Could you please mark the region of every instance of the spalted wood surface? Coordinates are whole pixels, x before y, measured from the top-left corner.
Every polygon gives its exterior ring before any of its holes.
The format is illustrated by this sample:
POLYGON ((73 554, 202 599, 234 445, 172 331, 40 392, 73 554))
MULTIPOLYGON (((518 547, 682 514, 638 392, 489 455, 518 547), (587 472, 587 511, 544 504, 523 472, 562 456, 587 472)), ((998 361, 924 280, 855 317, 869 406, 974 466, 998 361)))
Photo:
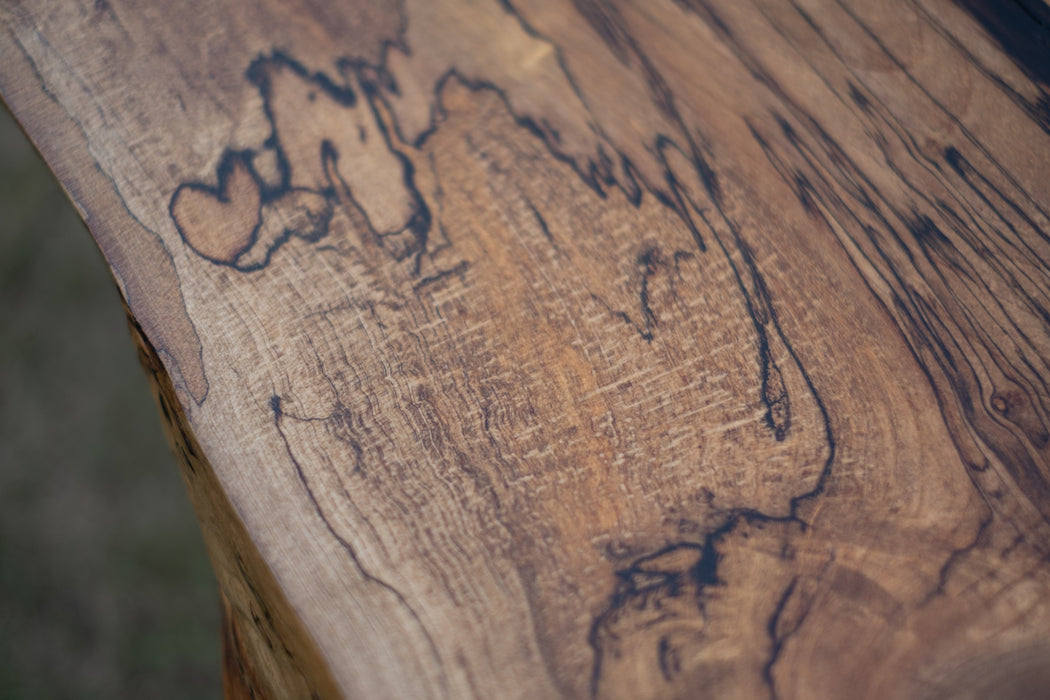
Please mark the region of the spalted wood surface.
POLYGON ((241 692, 287 697, 914 698, 1050 695, 1050 97, 1050 10, 1038 0, 749 0, 259 1, 255 3, 15 2, 0 6, 0 90, 87 220, 125 296, 228 603, 227 646, 241 692))

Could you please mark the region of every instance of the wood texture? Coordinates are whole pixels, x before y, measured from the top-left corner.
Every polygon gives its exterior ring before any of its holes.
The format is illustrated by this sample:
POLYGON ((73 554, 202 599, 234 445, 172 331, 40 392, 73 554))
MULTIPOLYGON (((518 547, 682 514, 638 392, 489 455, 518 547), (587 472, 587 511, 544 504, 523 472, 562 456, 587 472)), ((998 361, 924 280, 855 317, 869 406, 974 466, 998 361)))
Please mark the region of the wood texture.
POLYGON ((85 217, 125 296, 230 609, 229 646, 242 656, 241 692, 286 697, 977 697, 1050 694, 1050 275, 1050 116, 1047 6, 1035 1, 924 0, 430 1, 325 3, 318 0, 149 4, 115 0, 53 4, 25 0, 0 7, 0 90, 85 217))

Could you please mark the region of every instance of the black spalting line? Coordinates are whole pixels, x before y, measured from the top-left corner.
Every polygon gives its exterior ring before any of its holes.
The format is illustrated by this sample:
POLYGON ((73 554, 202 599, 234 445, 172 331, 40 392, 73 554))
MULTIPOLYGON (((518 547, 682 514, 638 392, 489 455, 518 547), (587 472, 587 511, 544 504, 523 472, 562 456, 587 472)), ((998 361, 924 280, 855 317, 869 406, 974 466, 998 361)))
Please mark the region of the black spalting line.
POLYGON ((925 598, 920 605, 926 605, 936 597, 945 595, 945 587, 952 568, 968 553, 978 548, 985 540, 987 531, 994 519, 994 512, 990 503, 988 506, 987 514, 980 522, 974 537, 971 542, 953 551, 939 569, 937 585, 925 598))
MULTIPOLYGON (((570 158, 564 158, 557 149, 560 139, 556 132, 549 130, 546 120, 541 119, 539 132, 543 141, 548 142, 545 134, 549 133, 551 138, 548 149, 554 157, 568 162, 578 174, 604 199, 605 194, 599 183, 618 187, 632 204, 636 206, 640 203, 642 192, 637 171, 627 158, 619 153, 622 180, 616 178, 612 170, 612 162, 604 152, 599 154, 598 162, 591 161, 589 170, 580 170, 570 158)), ((521 28, 527 35, 552 47, 557 62, 562 73, 576 97, 587 110, 592 113, 585 94, 578 84, 574 75, 570 70, 561 47, 551 41, 531 26, 510 0, 497 0, 506 13, 515 18, 521 28)), ((597 122, 592 121, 588 126, 604 141, 610 141, 597 122)), ((505 95, 497 88, 510 114, 518 119, 505 95)), ((439 87, 434 94, 441 93, 439 87)))
POLYGON ((265 195, 266 185, 251 164, 254 154, 251 150, 234 151, 226 150, 220 160, 217 170, 217 184, 211 185, 201 182, 180 183, 169 202, 169 215, 184 243, 201 257, 215 264, 233 267, 242 271, 251 271, 265 266, 269 260, 269 250, 264 261, 256 266, 246 268, 235 266, 236 259, 246 252, 257 242, 261 221, 261 208, 257 211, 256 220, 251 233, 244 246, 234 253, 233 261, 213 258, 199 251, 191 244, 174 212, 175 203, 184 191, 194 191, 204 193, 223 203, 229 203, 229 179, 239 163, 248 170, 261 192, 265 195))
POLYGON ((525 203, 536 221, 542 233, 549 243, 556 245, 554 238, 546 221, 542 215, 529 199, 525 198, 525 203))
MULTIPOLYGON (((638 286, 638 312, 642 321, 637 321, 625 311, 612 308, 605 300, 595 294, 590 294, 591 299, 605 308, 607 312, 629 325, 644 341, 651 344, 654 339, 654 333, 658 323, 650 298, 650 282, 660 269, 669 265, 655 246, 647 246, 636 258, 638 286)), ((678 274, 680 260, 693 254, 688 251, 679 250, 674 252, 673 259, 675 273, 678 274)))
POLYGON ((439 668, 443 695, 447 698, 449 693, 448 682, 437 646, 431 635, 418 614, 399 590, 384 580, 369 572, 362 564, 353 546, 337 532, 318 502, 302 468, 292 451, 291 447, 280 425, 281 421, 286 415, 282 410, 280 397, 275 394, 270 397, 270 408, 273 414, 274 425, 285 446, 286 453, 294 466, 296 476, 302 485, 316 512, 333 538, 339 543, 364 579, 377 585, 390 593, 409 614, 414 620, 427 641, 437 667, 439 668))
MULTIPOLYGON (((734 526, 725 525, 709 534, 702 544, 690 543, 675 543, 635 560, 630 567, 617 572, 617 585, 607 607, 593 620, 588 637, 588 643, 592 648, 595 656, 590 683, 592 696, 597 698, 603 658, 603 648, 600 642, 601 630, 611 618, 638 598, 659 590, 671 597, 680 595, 686 579, 692 582, 698 591, 697 606, 703 611, 702 591, 708 586, 718 585, 717 568, 719 556, 716 546, 718 540, 734 526), (666 555, 683 550, 693 550, 699 555, 696 564, 686 571, 653 569, 651 563, 666 555)), ((662 669, 666 679, 668 674, 666 669, 662 669)))
MULTIPOLYGON (((252 265, 237 265, 237 259, 256 244, 262 222, 262 208, 292 191, 290 166, 276 127, 272 103, 272 86, 267 74, 267 67, 272 64, 285 67, 302 79, 312 83, 327 96, 344 107, 353 107, 359 99, 351 87, 337 85, 326 75, 320 72, 312 73, 302 64, 282 51, 276 50, 268 56, 261 55, 254 59, 245 73, 246 79, 258 89, 262 98, 264 115, 270 126, 270 134, 263 144, 263 148, 273 152, 278 170, 278 181, 274 184, 267 183, 252 164, 257 153, 254 149, 233 150, 227 149, 220 158, 214 185, 203 182, 191 182, 179 184, 169 202, 169 214, 184 242, 199 255, 213 263, 248 272, 259 270, 267 266, 274 252, 295 234, 294 230, 287 230, 269 246, 262 261, 252 265), (255 225, 245 245, 230 260, 216 259, 205 255, 191 245, 174 211, 175 203, 184 190, 196 191, 211 196, 223 204, 229 201, 228 192, 229 180, 236 165, 241 165, 251 176, 260 194, 260 202, 255 225)), ((334 188, 321 192, 306 190, 330 199, 334 196, 334 188)))
MULTIPOLYGON (((762 670, 763 676, 770 691, 771 700, 775 700, 779 697, 773 675, 773 668, 787 640, 799 630, 805 623, 814 603, 814 596, 799 593, 800 576, 794 576, 782 593, 768 621, 766 630, 771 646, 771 653, 762 670), (793 597, 800 599, 798 614, 788 629, 781 629, 782 619, 787 606, 793 597)), ((836 560, 833 552, 822 567, 811 579, 815 583, 820 581, 836 560)))
MULTIPOLYGON (((441 96, 446 85, 454 81, 473 92, 490 92, 499 98, 516 124, 530 133, 544 143, 550 155, 556 160, 570 167, 591 190, 602 199, 607 199, 606 187, 618 188, 634 207, 641 203, 642 190, 638 183, 637 170, 625 155, 619 154, 622 180, 618 178, 612 166, 613 161, 603 150, 597 159, 588 159, 587 165, 582 165, 561 150, 558 137, 541 123, 529 116, 515 112, 505 91, 496 84, 486 80, 468 77, 456 68, 450 68, 438 78, 433 89, 436 96, 432 107, 430 126, 423 130, 411 145, 420 150, 447 116, 441 96)), ((395 121, 395 133, 402 134, 395 121)))
MULTIPOLYGON (((431 215, 423 197, 416 185, 414 176, 415 172, 414 165, 402 152, 393 146, 393 139, 375 104, 385 77, 390 76, 384 66, 375 67, 363 61, 342 58, 336 64, 346 77, 347 73, 353 72, 357 75, 366 94, 368 107, 372 112, 375 122, 383 137, 386 147, 400 162, 402 169, 402 183, 411 196, 416 210, 405 228, 414 236, 415 240, 404 253, 395 255, 396 259, 401 260, 409 256, 414 256, 414 274, 419 274, 423 254, 427 247, 431 225, 431 215), (377 76, 371 80, 368 76, 377 76)), ((392 232, 384 235, 377 232, 368 222, 373 234, 382 246, 382 238, 391 235, 400 235, 403 231, 392 232)), ((353 201, 351 192, 344 181, 344 192, 353 201)))
POLYGON ((464 260, 459 262, 451 268, 439 271, 431 275, 421 278, 413 287, 414 291, 418 291, 426 287, 449 277, 456 276, 461 276, 465 273, 469 266, 469 262, 464 260))
POLYGON ((640 274, 639 297, 640 306, 645 328, 650 338, 652 337, 652 329, 658 325, 656 317, 650 305, 649 284, 650 279, 664 263, 660 257, 659 252, 655 247, 649 247, 638 256, 637 262, 640 274))
MULTIPOLYGON (((778 631, 781 616, 788 602, 795 591, 798 581, 797 575, 790 582, 781 595, 767 623, 767 634, 771 640, 772 650, 769 658, 763 668, 763 676, 767 685, 770 689, 771 695, 771 700, 777 700, 778 695, 772 673, 774 665, 789 635, 787 634, 781 635, 778 631)), ((801 619, 793 628, 797 629, 801 624, 801 619)))
POLYGON ((629 326, 644 340, 648 343, 652 343, 653 337, 652 332, 645 325, 641 326, 633 320, 627 312, 613 308, 603 299, 592 292, 589 297, 595 302, 602 306, 608 313, 622 321, 625 325, 629 326))
POLYGON ((268 266, 274 253, 295 235, 313 243, 328 235, 329 220, 327 216, 314 231, 304 233, 289 228, 269 244, 262 260, 252 264, 238 263, 238 259, 258 242, 263 208, 294 192, 308 192, 323 197, 330 208, 343 199, 356 205, 374 240, 398 260, 415 256, 415 274, 419 272, 421 257, 426 248, 431 222, 430 212, 415 184, 413 166, 410 160, 392 145, 390 136, 372 101, 377 90, 376 82, 388 88, 394 87, 385 70, 357 61, 342 59, 336 64, 345 81, 338 83, 323 72, 311 72, 302 64, 281 50, 275 50, 268 55, 259 55, 249 66, 245 76, 260 92, 265 117, 270 126, 270 134, 261 147, 274 155, 278 173, 277 183, 269 183, 259 173, 253 162, 259 152, 253 149, 227 150, 221 157, 216 173, 217 183, 193 182, 180 184, 169 201, 169 214, 184 242, 193 249, 175 213, 175 203, 184 190, 192 190, 206 194, 223 203, 228 202, 229 178, 238 164, 249 173, 261 196, 256 223, 244 246, 228 260, 212 258, 194 249, 197 254, 215 264, 231 267, 242 272, 257 271, 268 266), (319 155, 329 176, 329 187, 318 190, 293 186, 291 168, 277 128, 273 108, 272 85, 268 74, 275 66, 279 69, 288 69, 343 108, 371 109, 388 151, 398 159, 402 169, 402 182, 413 202, 415 212, 402 231, 380 232, 373 227, 348 186, 338 175, 337 166, 340 155, 327 139, 319 143, 319 155), (407 232, 413 237, 412 243, 400 250, 390 251, 384 239, 407 232), (354 71, 359 78, 365 95, 359 95, 349 86, 348 71, 354 71))
MULTIPOLYGON (((615 159, 606 152, 606 144, 611 141, 594 121, 589 125, 600 139, 597 154, 583 166, 561 149, 559 136, 546 122, 515 112, 505 91, 493 82, 468 77, 453 66, 437 80, 433 90, 436 97, 433 103, 430 124, 412 144, 420 149, 446 115, 440 96, 447 82, 454 79, 472 91, 490 91, 499 97, 516 123, 543 141, 552 157, 568 165, 601 198, 606 199, 606 187, 618 188, 633 206, 640 206, 643 188, 677 213, 691 232, 702 251, 706 249, 698 227, 687 205, 680 185, 669 167, 665 167, 666 191, 655 183, 645 182, 634 165, 626 155, 614 149, 615 159), (619 165, 618 173, 614 168, 614 162, 619 165)), ((721 191, 714 172, 689 134, 683 119, 679 114, 664 80, 655 69, 650 61, 631 38, 631 50, 641 63, 654 94, 663 96, 663 108, 679 128, 689 146, 688 153, 679 148, 692 164, 706 189, 717 198, 721 191)), ((528 35, 552 46, 563 75, 583 106, 590 112, 586 98, 564 59, 561 48, 531 27, 508 0, 500 0, 503 9, 513 15, 528 35)), ((654 144, 657 151, 662 150, 666 136, 658 135, 654 144)), ((405 140, 396 121, 394 131, 405 140)))

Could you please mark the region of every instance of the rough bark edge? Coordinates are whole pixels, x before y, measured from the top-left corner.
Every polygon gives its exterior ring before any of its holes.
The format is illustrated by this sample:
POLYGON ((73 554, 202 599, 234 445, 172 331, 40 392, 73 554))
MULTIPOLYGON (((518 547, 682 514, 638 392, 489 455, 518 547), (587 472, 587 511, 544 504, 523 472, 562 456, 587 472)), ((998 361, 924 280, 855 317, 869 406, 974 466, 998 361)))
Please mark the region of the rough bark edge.
POLYGON ((224 700, 271 700, 260 688, 256 675, 251 667, 238 625, 230 604, 226 597, 220 593, 222 617, 221 623, 222 631, 222 690, 224 700))
POLYGON ((219 583, 223 608, 223 690, 225 698, 336 698, 342 696, 327 664, 256 548, 233 505, 228 499, 194 435, 176 394, 176 390, 159 357, 125 304, 131 334, 160 412, 166 437, 177 461, 193 507, 201 527, 206 548, 219 583))

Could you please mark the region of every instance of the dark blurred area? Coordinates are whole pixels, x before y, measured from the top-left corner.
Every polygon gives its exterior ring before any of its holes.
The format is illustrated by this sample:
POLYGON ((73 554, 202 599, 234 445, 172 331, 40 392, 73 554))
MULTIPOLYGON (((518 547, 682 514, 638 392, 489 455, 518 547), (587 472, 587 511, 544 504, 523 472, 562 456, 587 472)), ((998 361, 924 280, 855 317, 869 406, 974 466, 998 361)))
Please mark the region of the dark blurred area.
POLYGON ((159 419, 127 330, 116 287, 94 242, 43 163, 0 102, 0 698, 202 698, 220 696, 219 606, 216 586, 179 472, 162 436, 159 419))

